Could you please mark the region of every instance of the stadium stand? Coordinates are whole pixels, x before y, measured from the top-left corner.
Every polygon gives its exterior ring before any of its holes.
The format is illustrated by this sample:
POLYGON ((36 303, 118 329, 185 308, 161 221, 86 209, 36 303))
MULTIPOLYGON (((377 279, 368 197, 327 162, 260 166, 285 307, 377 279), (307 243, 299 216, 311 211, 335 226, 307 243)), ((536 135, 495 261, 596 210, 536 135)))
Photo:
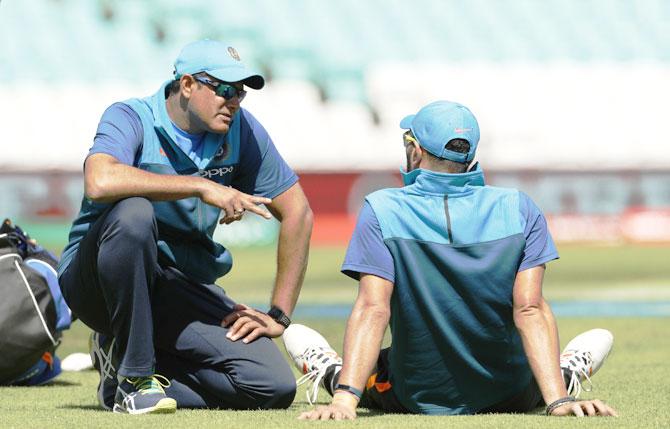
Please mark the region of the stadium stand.
POLYGON ((25 141, 20 149, 5 157, 0 164, 21 168, 28 154, 50 152, 48 144, 58 144, 62 150, 38 162, 44 167, 78 169, 82 152, 89 144, 103 107, 116 100, 153 92, 161 81, 170 77, 171 64, 182 44, 205 37, 231 40, 246 61, 264 72, 271 82, 261 95, 251 94, 244 103, 263 121, 288 159, 299 169, 383 169, 397 166, 399 153, 388 150, 389 141, 398 141, 397 119, 433 98, 455 99, 471 106, 480 118, 488 148, 480 156, 491 167, 576 168, 586 165, 608 168, 660 167, 670 163, 663 109, 670 92, 666 83, 670 75, 670 3, 663 0, 417 0, 409 3, 396 0, 342 0, 335 2, 311 0, 248 0, 242 3, 226 0, 215 4, 180 0, 7 0, 0 2, 0 87, 11 102, 0 106, 10 140, 25 141), (644 149, 631 155, 630 144, 644 149), (319 144, 318 152, 309 149, 319 144))
MULTIPOLYGON (((247 63, 263 72, 269 84, 259 94, 252 90, 243 104, 260 119, 291 166, 298 170, 316 217, 315 242, 337 244, 348 237, 364 195, 377 188, 398 185, 397 170, 403 159, 398 120, 427 102, 440 98, 461 101, 476 113, 482 129, 482 149, 478 152, 491 184, 522 188, 545 210, 557 241, 669 241, 670 233, 661 234, 670 217, 670 130, 665 126, 670 89, 670 3, 666 0, 343 0, 222 0, 206 3, 189 0, 0 0, 0 116, 4 130, 0 158, 0 186, 7 194, 0 204, 4 215, 65 234, 80 202, 82 161, 104 109, 114 101, 153 93, 171 74, 173 61, 183 44, 205 37, 230 41, 247 63)), ((276 225, 250 217, 240 224, 217 229, 218 240, 239 245, 266 244, 274 239, 276 225)))

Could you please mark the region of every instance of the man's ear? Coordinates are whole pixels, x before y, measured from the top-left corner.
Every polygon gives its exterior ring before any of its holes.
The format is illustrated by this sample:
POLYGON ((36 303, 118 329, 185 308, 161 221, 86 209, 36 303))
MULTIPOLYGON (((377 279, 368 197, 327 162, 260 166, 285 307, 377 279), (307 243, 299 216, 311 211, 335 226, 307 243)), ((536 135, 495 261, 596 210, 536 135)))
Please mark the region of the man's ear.
POLYGON ((188 99, 191 95, 194 89, 194 86, 197 84, 194 78, 190 75, 185 75, 180 78, 180 92, 182 96, 188 99))
POLYGON ((412 141, 412 145, 413 147, 410 156, 410 162, 412 169, 420 168, 419 167, 419 166, 423 157, 423 149, 417 143, 413 142, 412 141))

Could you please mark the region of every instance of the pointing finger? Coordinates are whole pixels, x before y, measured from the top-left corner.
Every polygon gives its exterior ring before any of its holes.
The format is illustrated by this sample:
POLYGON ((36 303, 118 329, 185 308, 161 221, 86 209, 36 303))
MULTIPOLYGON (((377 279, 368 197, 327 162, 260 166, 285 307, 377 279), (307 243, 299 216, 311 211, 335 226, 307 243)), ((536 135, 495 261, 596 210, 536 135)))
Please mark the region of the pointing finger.
POLYGON ((272 203, 272 199, 264 197, 254 196, 252 196, 251 199, 254 204, 268 204, 272 203))
POLYGON ((270 213, 260 206, 255 204, 251 204, 247 203, 246 205, 246 209, 263 217, 267 219, 269 219, 272 217, 270 213))

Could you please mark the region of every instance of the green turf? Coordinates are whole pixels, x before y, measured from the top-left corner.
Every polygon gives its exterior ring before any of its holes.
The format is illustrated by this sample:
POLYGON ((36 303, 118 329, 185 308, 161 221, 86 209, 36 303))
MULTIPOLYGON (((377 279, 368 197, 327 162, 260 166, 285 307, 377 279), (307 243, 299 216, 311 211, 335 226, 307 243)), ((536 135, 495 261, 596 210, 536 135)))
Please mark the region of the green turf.
MULTIPOLYGON (((546 297, 551 300, 652 300, 659 299, 670 300, 670 247, 656 246, 596 246, 559 245, 560 259, 547 264, 544 291, 546 297)), ((301 303, 349 303, 356 298, 356 283, 339 272, 345 251, 345 247, 320 247, 312 249, 307 273, 300 299, 301 303)), ((222 279, 220 283, 230 295, 239 300, 257 303, 268 302, 275 267, 273 247, 246 249, 234 249, 234 266, 230 274, 222 279)))
MULTIPOLYGON (((595 327, 609 328, 615 335, 614 351, 601 371, 594 379, 596 390, 584 397, 598 397, 614 405, 622 416, 617 419, 587 419, 580 421, 549 418, 538 415, 505 415, 458 417, 441 417, 382 415, 361 410, 359 419, 352 423, 316 422, 316 426, 373 428, 476 427, 506 428, 531 427, 564 427, 568 424, 583 427, 670 427, 670 417, 666 408, 670 395, 666 380, 669 375, 670 338, 667 334, 670 318, 607 318, 603 319, 561 318, 559 324, 563 344, 580 331, 595 327)), ((310 409, 305 398, 304 390, 300 390, 292 407, 285 411, 242 412, 180 410, 174 416, 147 416, 135 417, 115 415, 98 410, 95 397, 97 373, 90 371, 81 373, 64 373, 53 385, 39 388, 0 388, 0 428, 87 427, 237 427, 279 428, 310 427, 314 424, 295 421, 299 412, 310 409)), ((549 298, 578 300, 590 296, 608 298, 614 294, 622 299, 644 299, 636 291, 643 290, 653 299, 668 299, 670 286, 670 268, 667 263, 670 252, 667 247, 636 247, 560 246, 561 260, 550 264, 544 290, 549 298)), ((356 284, 337 272, 344 253, 343 247, 313 249, 300 303, 349 303, 355 298, 356 284)), ((268 302, 274 271, 274 248, 234 249, 236 267, 221 283, 234 298, 242 302, 268 302)), ((319 329, 337 350, 341 350, 344 320, 297 320, 319 329)), ((61 356, 77 351, 87 351, 87 329, 78 322, 66 334, 59 352, 61 356)), ((327 395, 322 391, 320 399, 325 400, 327 395)))
MULTIPOLYGON (((546 417, 539 415, 497 415, 458 417, 441 417, 386 415, 360 410, 360 417, 356 422, 342 423, 318 423, 317 426, 340 427, 344 426, 372 428, 377 427, 395 428, 454 427, 563 427, 567 424, 583 427, 638 427, 642 428, 667 427, 670 422, 665 406, 670 398, 666 380, 670 373, 667 361, 670 350, 670 338, 666 333, 669 319, 559 319, 562 343, 566 343, 572 336, 587 328, 603 327, 611 330, 615 336, 614 350, 600 372, 594 378, 595 390, 583 396, 589 398, 598 397, 616 407, 620 414, 620 418, 594 419, 567 422, 563 419, 546 417)), ((157 425, 161 427, 256 427, 287 428, 312 426, 295 420, 299 412, 310 409, 306 401, 304 390, 300 389, 292 407, 285 411, 209 411, 179 410, 174 416, 146 416, 136 417, 116 415, 98 409, 94 393, 98 378, 96 371, 89 371, 81 373, 64 373, 52 386, 25 388, 0 388, 0 427, 32 428, 55 427, 146 427, 157 425)), ((306 320, 302 321, 322 331, 336 349, 341 350, 343 327, 342 322, 306 320)), ((66 336, 60 351, 63 355, 85 349, 87 330, 78 323, 66 336)), ((320 402, 327 400, 327 395, 323 390, 320 394, 320 402)))

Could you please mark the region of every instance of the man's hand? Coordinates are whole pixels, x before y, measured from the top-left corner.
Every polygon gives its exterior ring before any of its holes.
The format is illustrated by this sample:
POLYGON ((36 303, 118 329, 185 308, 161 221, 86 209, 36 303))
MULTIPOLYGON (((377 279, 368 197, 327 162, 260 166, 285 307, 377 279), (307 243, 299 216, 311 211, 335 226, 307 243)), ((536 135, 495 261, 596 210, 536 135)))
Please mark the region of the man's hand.
POLYGON ((233 341, 237 341, 239 339, 243 339, 243 343, 249 343, 261 336, 264 336, 272 338, 280 336, 284 331, 285 327, 277 322, 265 313, 252 308, 243 304, 236 304, 232 312, 225 317, 222 322, 222 326, 230 328, 226 337, 233 341))
POLYGON ((273 201, 268 198, 255 196, 243 193, 231 187, 220 185, 206 179, 200 193, 200 199, 207 204, 218 207, 224 211, 224 216, 220 221, 220 223, 230 224, 241 219, 246 210, 253 212, 267 219, 271 219, 272 215, 266 210, 260 207, 260 204, 269 204, 273 201))
POLYGON ((352 420, 356 418, 356 408, 358 401, 356 397, 348 393, 340 392, 336 392, 331 404, 327 406, 320 406, 311 411, 303 412, 299 417, 300 420, 352 420))
POLYGON ((562 405, 554 409, 551 413, 552 416, 573 416, 582 417, 586 416, 590 417, 595 416, 612 416, 617 417, 618 415, 614 409, 598 399, 593 400, 586 400, 568 403, 562 405))

